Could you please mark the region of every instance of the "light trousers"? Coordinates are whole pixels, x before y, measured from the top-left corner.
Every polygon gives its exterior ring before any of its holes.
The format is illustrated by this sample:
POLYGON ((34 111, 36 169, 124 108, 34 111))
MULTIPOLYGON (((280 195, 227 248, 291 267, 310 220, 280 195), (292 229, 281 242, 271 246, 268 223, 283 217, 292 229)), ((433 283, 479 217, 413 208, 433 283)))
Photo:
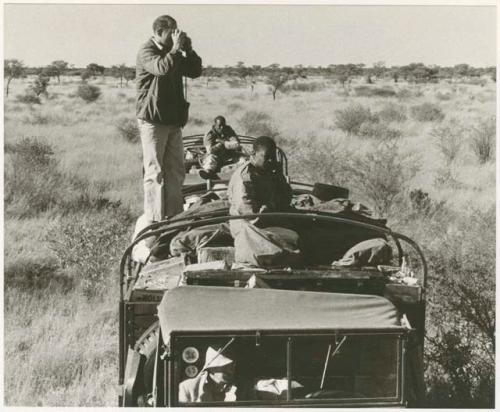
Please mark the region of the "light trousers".
POLYGON ((149 222, 159 221, 168 216, 172 216, 183 211, 183 204, 182 187, 185 177, 183 145, 181 127, 170 125, 154 124, 138 119, 143 154, 144 176, 144 210, 145 220, 149 222))

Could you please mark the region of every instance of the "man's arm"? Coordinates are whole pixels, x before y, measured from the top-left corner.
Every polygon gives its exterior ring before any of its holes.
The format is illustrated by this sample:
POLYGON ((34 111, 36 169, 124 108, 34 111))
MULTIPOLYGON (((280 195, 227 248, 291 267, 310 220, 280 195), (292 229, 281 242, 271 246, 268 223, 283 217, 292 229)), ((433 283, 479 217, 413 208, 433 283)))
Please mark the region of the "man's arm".
POLYGON ((159 76, 165 75, 172 71, 173 69, 181 64, 183 58, 181 54, 176 52, 170 52, 163 56, 156 50, 152 47, 146 46, 139 51, 137 61, 146 71, 154 75, 159 76))
POLYGON ((293 193, 292 189, 290 185, 286 180, 284 176, 280 173, 278 182, 277 199, 276 199, 278 204, 277 207, 278 211, 282 211, 288 209, 291 203, 293 193))
POLYGON ((235 132, 230 126, 226 126, 225 134, 228 138, 229 136, 229 140, 224 143, 225 148, 229 150, 236 150, 240 148, 240 141, 235 132))
POLYGON ((207 153, 212 153, 216 154, 221 151, 224 147, 224 144, 218 140, 216 135, 211 131, 210 131, 205 135, 204 140, 204 144, 207 150, 207 153))
POLYGON ((241 176, 237 176, 233 175, 230 196, 231 207, 234 208, 239 215, 258 213, 258 206, 256 198, 254 184, 249 179, 245 179, 241 176))

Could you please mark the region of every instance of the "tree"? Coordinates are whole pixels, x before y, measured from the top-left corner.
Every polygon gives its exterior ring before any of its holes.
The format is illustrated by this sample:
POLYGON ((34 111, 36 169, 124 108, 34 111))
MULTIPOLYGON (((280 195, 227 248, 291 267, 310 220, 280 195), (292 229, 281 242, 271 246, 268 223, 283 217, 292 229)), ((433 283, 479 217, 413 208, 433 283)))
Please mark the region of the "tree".
POLYGON ((123 85, 123 80, 126 76, 126 75, 129 70, 125 64, 120 64, 119 66, 115 65, 111 67, 111 72, 113 76, 120 79, 120 87, 124 86, 123 85))
POLYGON ((219 77, 219 70, 210 65, 209 65, 203 69, 203 76, 206 77, 206 86, 208 86, 210 80, 214 77, 219 77))
POLYGON ((281 70, 271 70, 267 76, 266 82, 270 87, 274 101, 276 98, 276 93, 287 83, 290 78, 289 74, 281 70))
POLYGON ((135 79, 136 73, 135 69, 131 68, 127 68, 127 70, 125 73, 126 86, 128 86, 128 82, 135 79))
POLYGON ((329 72, 341 83, 343 87, 345 87, 345 83, 349 81, 351 77, 358 76, 363 74, 363 64, 357 64, 359 65, 351 64, 343 64, 339 65, 329 65, 329 72))
POLYGON ((58 60, 54 61, 48 66, 44 69, 44 74, 49 77, 56 77, 59 84, 60 82, 60 76, 64 74, 64 73, 68 68, 68 63, 62 60, 58 60))
POLYGON ((22 61, 15 59, 5 59, 4 62, 4 78, 7 79, 6 90, 6 97, 9 93, 9 87, 12 80, 16 78, 20 78, 25 76, 25 67, 22 61))
POLYGON ((90 63, 92 64, 87 65, 86 69, 95 80, 96 76, 96 75, 100 74, 103 75, 104 73, 105 67, 97 64, 95 63, 90 63))
POLYGON ((382 78, 387 70, 385 66, 385 62, 381 61, 377 61, 379 62, 374 63, 372 69, 371 68, 371 73, 378 79, 382 78))
POLYGON ((454 66, 453 69, 455 76, 460 76, 458 77, 465 76, 469 76, 471 70, 472 68, 467 64, 463 63, 454 66))

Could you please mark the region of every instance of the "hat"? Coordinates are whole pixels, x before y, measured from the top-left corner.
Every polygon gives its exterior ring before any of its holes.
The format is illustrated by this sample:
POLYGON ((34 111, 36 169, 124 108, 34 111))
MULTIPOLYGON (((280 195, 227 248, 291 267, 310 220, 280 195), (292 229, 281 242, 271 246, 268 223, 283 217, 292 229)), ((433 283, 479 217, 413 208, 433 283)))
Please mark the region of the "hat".
POLYGON ((213 347, 209 346, 206 351, 205 364, 203 370, 215 367, 219 367, 227 365, 235 361, 226 356, 220 351, 215 350, 213 347))
POLYGON ((337 198, 343 198, 347 199, 349 195, 349 190, 345 188, 327 184, 319 183, 315 183, 311 194, 322 201, 328 201, 337 198))

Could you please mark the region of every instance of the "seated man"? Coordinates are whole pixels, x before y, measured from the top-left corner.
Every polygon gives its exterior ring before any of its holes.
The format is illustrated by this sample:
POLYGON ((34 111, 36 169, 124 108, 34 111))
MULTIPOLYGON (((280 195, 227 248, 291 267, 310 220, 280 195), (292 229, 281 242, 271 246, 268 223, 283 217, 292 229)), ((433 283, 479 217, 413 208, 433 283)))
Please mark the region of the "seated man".
MULTIPOLYGON (((285 212, 291 209, 292 190, 279 167, 276 157, 276 144, 271 138, 263 136, 255 140, 250 160, 237 168, 230 180, 227 191, 231 215, 239 215, 275 212, 285 212)), ((262 267, 286 267, 300 264, 301 257, 298 234, 294 231, 289 229, 290 223, 283 219, 259 217, 250 221, 238 219, 230 220, 230 230, 234 239, 235 255, 235 262, 247 265, 262 267)))
POLYGON ((178 399, 180 403, 193 402, 228 402, 237 400, 237 389, 234 383, 234 373, 235 367, 234 356, 230 353, 229 348, 223 351, 224 347, 213 347, 209 346, 206 353, 205 364, 199 375, 194 378, 188 379, 180 383, 179 390, 178 399))
POLYGON ((203 179, 218 179, 217 173, 226 160, 240 155, 239 149, 241 149, 240 142, 235 132, 230 126, 226 124, 226 119, 222 116, 218 116, 214 119, 214 123, 211 130, 204 136, 204 144, 207 150, 207 154, 204 160, 202 169, 200 169, 199 174, 203 179))
MULTIPOLYGON (((270 137, 262 136, 253 141, 253 153, 248 161, 236 169, 230 180, 227 191, 231 215, 238 215, 269 212, 281 212, 289 210, 292 196, 292 190, 278 166, 276 155, 276 144, 270 137)), ((230 220, 233 237, 237 234, 241 220, 230 220)), ((258 223, 254 219, 253 223, 258 223)))

